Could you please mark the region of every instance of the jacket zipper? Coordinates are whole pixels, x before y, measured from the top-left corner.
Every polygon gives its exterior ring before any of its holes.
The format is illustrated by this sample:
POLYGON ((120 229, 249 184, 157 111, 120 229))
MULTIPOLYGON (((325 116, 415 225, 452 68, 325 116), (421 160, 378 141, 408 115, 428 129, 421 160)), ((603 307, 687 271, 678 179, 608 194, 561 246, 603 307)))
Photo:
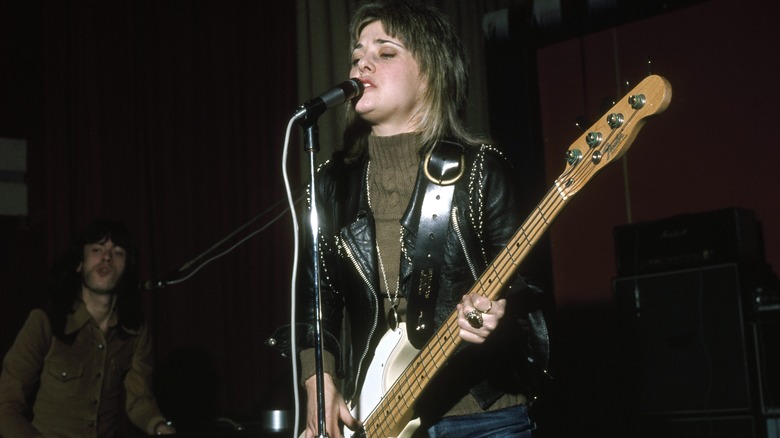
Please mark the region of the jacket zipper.
POLYGON ((453 206, 451 213, 451 221, 459 241, 473 278, 475 282, 479 277, 474 263, 467 249, 464 237, 463 237, 459 222, 457 216, 458 206, 453 206))
MULTIPOLYGON (((368 342, 365 347, 358 363, 358 367, 356 375, 355 386, 352 395, 347 400, 351 400, 355 398, 357 391, 357 383, 360 378, 364 361, 368 353, 370 342, 376 330, 378 323, 378 318, 379 308, 378 303, 374 302, 374 321, 368 337, 368 342)), ((376 291, 361 266, 357 261, 354 256, 351 248, 346 240, 342 238, 344 245, 345 252, 348 258, 352 263, 361 277, 372 292, 371 296, 372 300, 375 300, 377 295, 376 291)))

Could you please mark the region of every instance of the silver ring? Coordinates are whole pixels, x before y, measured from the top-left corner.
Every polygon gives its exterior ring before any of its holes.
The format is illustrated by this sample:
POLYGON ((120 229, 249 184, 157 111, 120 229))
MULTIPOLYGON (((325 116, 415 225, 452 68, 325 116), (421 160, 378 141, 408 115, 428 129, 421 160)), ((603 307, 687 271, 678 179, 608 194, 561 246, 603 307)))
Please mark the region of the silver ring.
POLYGON ((489 301, 489 305, 488 309, 487 309, 483 311, 475 308, 475 310, 476 310, 483 314, 487 314, 492 308, 492 301, 493 300, 489 301))
POLYGON ((476 308, 466 314, 466 318, 468 322, 472 327, 476 329, 480 329, 483 325, 483 318, 481 313, 476 308))

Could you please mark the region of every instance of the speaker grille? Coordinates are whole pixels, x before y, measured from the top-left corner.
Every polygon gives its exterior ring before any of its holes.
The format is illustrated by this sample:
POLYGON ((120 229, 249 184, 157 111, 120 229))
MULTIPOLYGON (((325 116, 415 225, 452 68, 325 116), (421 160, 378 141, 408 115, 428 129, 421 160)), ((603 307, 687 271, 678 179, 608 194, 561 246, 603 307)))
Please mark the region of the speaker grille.
POLYGON ((618 310, 621 342, 625 350, 628 381, 636 411, 642 414, 679 414, 733 412, 749 412, 752 408, 752 349, 748 340, 738 268, 736 263, 711 267, 615 279, 613 286, 618 310))

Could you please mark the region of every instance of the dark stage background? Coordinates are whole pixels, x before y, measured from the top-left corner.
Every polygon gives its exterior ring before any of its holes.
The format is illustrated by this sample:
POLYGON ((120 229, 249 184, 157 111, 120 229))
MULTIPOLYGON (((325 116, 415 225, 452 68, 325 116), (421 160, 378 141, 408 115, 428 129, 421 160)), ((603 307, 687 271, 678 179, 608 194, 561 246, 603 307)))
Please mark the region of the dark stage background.
MULTIPOLYGON (((37 297, 45 271, 73 233, 96 215, 120 218, 133 228, 142 252, 142 277, 153 282, 179 277, 178 269, 246 223, 241 238, 264 226, 285 209, 280 165, 284 130, 295 106, 308 96, 296 96, 296 2, 237 1, 223 2, 2 0, 0 4, 0 137, 26 139, 29 215, 0 218, 0 351, 6 351, 37 297)), ((615 226, 734 207, 752 210, 761 223, 768 266, 780 266, 780 211, 777 207, 774 128, 780 96, 774 78, 780 67, 780 39, 775 24, 779 9, 773 0, 710 0, 641 17, 618 17, 610 24, 591 29, 576 26, 535 45, 512 38, 486 47, 493 136, 511 147, 535 192, 528 196, 536 202, 564 169, 563 153, 580 134, 575 119, 595 120, 606 109, 603 101, 619 97, 650 71, 669 78, 675 92, 668 111, 645 126, 625 159, 612 165, 578 194, 556 222, 542 248, 555 307, 552 313, 555 381, 549 399, 539 404, 540 436, 625 436, 631 421, 626 391, 631 375, 614 298, 612 284, 617 275, 613 233, 615 226), (522 96, 522 105, 506 97, 522 96)), ((288 319, 292 236, 289 214, 179 284, 145 293, 147 312, 155 334, 158 394, 165 410, 184 424, 221 417, 252 421, 264 410, 291 407, 291 385, 287 362, 262 345, 268 334, 288 319)), ((296 182, 301 155, 296 141, 289 166, 296 182)), ((235 236, 209 255, 217 255, 239 240, 235 236)))
MULTIPOLYGON (((36 298, 42 278, 53 258, 65 249, 71 234, 97 215, 123 219, 134 232, 142 253, 142 279, 156 281, 179 277, 178 269, 244 224, 255 222, 197 263, 214 256, 271 221, 287 207, 271 208, 285 197, 280 169, 285 126, 296 105, 294 2, 25 1, 0 2, 0 136, 27 139, 28 149, 29 216, 2 219, 2 351, 6 351, 36 298)), ((291 385, 285 361, 262 344, 266 336, 288 318, 292 233, 288 215, 179 284, 146 293, 147 314, 155 332, 159 398, 169 416, 193 422, 220 416, 243 417, 288 401, 291 385)), ((297 142, 290 160, 294 183, 299 180, 297 142)))

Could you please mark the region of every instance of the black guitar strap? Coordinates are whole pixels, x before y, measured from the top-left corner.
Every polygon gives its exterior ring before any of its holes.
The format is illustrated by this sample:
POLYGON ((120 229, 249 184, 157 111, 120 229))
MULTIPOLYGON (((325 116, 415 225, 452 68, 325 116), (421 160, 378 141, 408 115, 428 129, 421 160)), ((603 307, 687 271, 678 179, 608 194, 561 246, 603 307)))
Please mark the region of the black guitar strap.
POLYGON ((464 146, 451 142, 441 141, 424 157, 423 168, 426 178, 425 183, 420 185, 419 191, 424 192, 420 213, 420 218, 414 250, 410 291, 408 299, 408 334, 411 344, 416 348, 420 348, 432 335, 434 328, 433 320, 446 239, 455 184, 464 173, 464 146))

